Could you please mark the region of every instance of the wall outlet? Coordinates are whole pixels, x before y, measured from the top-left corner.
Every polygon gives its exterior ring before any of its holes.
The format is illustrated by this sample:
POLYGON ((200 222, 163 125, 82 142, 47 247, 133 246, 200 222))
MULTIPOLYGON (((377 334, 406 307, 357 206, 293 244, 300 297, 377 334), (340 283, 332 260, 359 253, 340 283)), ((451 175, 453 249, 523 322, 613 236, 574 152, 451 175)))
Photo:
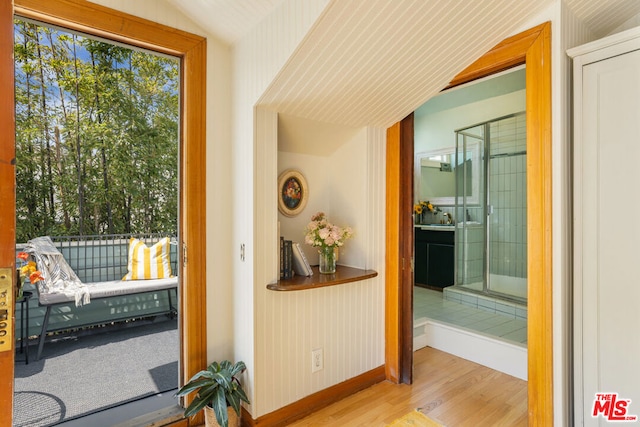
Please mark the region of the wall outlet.
POLYGON ((322 348, 318 348, 320 349, 316 349, 312 350, 312 373, 318 372, 319 371, 323 369, 323 352, 322 348))

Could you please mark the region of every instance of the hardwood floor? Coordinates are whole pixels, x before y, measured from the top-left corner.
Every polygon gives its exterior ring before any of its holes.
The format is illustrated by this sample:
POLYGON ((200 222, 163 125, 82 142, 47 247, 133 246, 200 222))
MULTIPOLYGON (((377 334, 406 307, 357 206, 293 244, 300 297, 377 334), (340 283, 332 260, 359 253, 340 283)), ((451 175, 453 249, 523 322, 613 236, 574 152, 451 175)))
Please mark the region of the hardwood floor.
POLYGON ((448 427, 468 426, 472 427, 485 426, 500 426, 511 427, 527 425, 527 382, 429 347, 414 352, 414 383, 410 385, 396 385, 389 382, 380 383, 336 403, 292 424, 293 427, 314 426, 385 426, 394 420, 419 407, 424 413, 448 427))

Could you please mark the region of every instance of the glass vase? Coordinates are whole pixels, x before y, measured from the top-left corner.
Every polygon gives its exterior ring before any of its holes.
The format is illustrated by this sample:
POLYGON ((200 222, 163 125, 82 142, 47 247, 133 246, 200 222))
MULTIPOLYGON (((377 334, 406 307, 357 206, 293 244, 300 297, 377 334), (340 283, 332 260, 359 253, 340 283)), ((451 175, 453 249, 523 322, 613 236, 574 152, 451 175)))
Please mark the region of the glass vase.
POLYGON ((322 247, 319 251, 319 272, 322 274, 331 274, 335 273, 336 269, 337 251, 337 247, 322 247))

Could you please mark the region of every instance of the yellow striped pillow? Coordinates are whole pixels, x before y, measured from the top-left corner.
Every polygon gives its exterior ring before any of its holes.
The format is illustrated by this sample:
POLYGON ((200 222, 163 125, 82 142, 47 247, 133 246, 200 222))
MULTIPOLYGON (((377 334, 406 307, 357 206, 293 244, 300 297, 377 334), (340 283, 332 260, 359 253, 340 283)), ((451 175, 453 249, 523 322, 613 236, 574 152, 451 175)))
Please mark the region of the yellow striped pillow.
POLYGON ((124 276, 122 280, 134 280, 157 279, 172 277, 170 261, 170 239, 165 237, 149 248, 145 243, 132 237, 129 242, 128 261, 128 273, 124 276))

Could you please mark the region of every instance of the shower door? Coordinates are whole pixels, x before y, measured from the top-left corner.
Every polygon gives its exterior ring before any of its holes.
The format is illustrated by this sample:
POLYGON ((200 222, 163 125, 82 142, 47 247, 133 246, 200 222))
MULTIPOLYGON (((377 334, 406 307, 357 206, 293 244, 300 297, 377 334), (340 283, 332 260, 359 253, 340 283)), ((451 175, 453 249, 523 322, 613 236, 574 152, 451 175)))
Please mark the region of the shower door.
POLYGON ((456 182, 456 215, 458 222, 456 241, 456 284, 471 290, 497 295, 520 301, 526 301, 527 290, 526 191, 526 124, 524 112, 456 131, 457 155, 456 164, 464 164, 456 182), (475 148, 482 154, 476 163, 469 160, 475 148), (474 192, 477 188, 477 198, 474 192))
POLYGON ((455 216, 457 224, 455 236, 456 262, 456 273, 455 284, 475 291, 485 291, 486 249, 487 245, 486 236, 486 197, 484 152, 485 148, 485 126, 483 124, 473 127, 456 131, 456 205, 455 216))

